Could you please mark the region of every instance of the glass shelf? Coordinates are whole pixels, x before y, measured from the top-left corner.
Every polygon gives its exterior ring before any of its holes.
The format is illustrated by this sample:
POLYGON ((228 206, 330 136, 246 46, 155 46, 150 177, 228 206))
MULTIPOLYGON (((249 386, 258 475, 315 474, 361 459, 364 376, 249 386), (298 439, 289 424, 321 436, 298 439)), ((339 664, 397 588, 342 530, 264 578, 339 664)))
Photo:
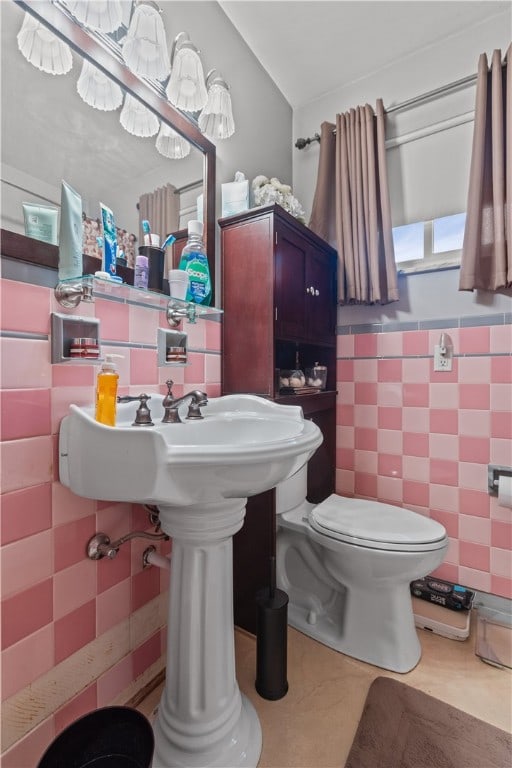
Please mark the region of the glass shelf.
POLYGON ((96 297, 125 304, 131 304, 159 311, 163 311, 168 314, 173 311, 192 322, 199 317, 206 319, 218 319, 222 315, 223 310, 175 298, 165 294, 134 287, 125 283, 119 283, 91 275, 85 275, 80 278, 70 279, 62 281, 55 287, 55 294, 58 302, 64 307, 76 307, 82 300, 86 302, 93 302, 96 297))

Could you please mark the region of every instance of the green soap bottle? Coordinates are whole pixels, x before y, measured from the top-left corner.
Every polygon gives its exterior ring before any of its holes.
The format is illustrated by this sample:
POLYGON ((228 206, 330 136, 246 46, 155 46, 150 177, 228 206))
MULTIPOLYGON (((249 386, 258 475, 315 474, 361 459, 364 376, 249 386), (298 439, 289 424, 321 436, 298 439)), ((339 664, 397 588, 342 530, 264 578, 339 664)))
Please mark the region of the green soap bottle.
POLYGON ((188 240, 182 252, 179 269, 184 270, 189 274, 189 285, 187 291, 186 300, 207 306, 211 304, 212 289, 207 255, 202 238, 203 232, 203 226, 202 222, 195 220, 188 221, 188 240))

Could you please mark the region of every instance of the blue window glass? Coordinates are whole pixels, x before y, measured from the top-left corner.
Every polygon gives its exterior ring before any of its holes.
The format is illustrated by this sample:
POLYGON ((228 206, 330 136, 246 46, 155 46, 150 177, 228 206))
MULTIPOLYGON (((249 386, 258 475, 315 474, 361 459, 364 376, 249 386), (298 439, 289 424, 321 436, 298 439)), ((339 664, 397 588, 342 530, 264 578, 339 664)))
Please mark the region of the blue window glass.
POLYGON ((417 222, 392 229, 395 254, 395 262, 399 263, 414 260, 420 260, 424 258, 424 222, 417 222))
POLYGON ((466 219, 466 212, 439 218, 433 220, 433 253, 440 253, 462 249, 465 223, 466 219))

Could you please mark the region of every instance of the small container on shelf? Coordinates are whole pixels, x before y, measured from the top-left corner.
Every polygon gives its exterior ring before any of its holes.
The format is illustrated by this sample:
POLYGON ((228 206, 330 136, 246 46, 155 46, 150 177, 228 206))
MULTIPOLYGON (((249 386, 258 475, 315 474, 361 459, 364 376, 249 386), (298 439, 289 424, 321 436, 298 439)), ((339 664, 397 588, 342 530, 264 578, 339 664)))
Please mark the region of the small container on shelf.
POLYGON ((279 380, 280 388, 288 388, 297 389, 305 386, 306 382, 305 373, 301 370, 297 369, 293 370, 283 369, 279 373, 279 380))
POLYGON ((186 349, 182 346, 168 346, 166 349, 166 362, 181 363, 187 363, 187 354, 186 349))
POLYGON ((327 379, 327 367, 316 363, 312 368, 306 368, 305 372, 306 378, 306 385, 317 388, 325 391, 327 379))
POLYGON ((71 340, 69 351, 69 357, 73 359, 98 359, 100 354, 100 350, 97 338, 78 337, 71 340))

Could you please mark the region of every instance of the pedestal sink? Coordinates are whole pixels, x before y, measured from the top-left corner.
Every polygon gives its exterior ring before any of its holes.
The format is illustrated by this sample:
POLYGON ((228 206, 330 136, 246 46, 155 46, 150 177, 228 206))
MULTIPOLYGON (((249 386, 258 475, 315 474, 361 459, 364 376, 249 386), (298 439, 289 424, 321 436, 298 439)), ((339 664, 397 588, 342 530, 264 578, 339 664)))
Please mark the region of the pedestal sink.
POLYGON ((181 412, 184 424, 162 424, 161 395, 156 394, 149 402, 155 426, 133 426, 135 404, 120 404, 116 427, 105 427, 94 420, 94 407, 71 406, 60 427, 59 454, 60 481, 78 495, 96 499, 133 502, 158 505, 162 528, 173 540, 169 604, 166 683, 156 719, 154 768, 220 766, 256 766, 261 752, 261 730, 257 714, 248 700, 240 693, 235 674, 232 580, 232 537, 243 525, 247 497, 268 490, 300 470, 323 440, 320 430, 313 422, 304 420, 301 407, 280 405, 252 395, 233 395, 212 399, 201 409, 205 419, 186 422, 187 407, 181 412))

